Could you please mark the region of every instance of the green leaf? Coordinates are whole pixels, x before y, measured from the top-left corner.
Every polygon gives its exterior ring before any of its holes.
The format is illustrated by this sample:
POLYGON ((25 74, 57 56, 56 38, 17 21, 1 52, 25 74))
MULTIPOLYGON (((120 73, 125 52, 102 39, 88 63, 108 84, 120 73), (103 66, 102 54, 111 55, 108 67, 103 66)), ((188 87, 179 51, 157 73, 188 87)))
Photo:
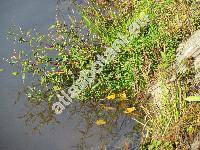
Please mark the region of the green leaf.
POLYGON ((58 86, 53 86, 53 90, 56 91, 58 91, 62 89, 58 86))
POLYGON ((21 36, 18 41, 21 43, 25 42, 25 39, 21 36))
POLYGON ((39 43, 46 37, 43 35, 42 35, 40 36, 36 39, 36 42, 39 43))
POLYGON ((50 102, 54 96, 55 95, 50 95, 48 98, 49 103, 50 102))
POLYGON ((200 101, 200 96, 190 96, 185 99, 185 100, 191 102, 200 101))
POLYGON ((3 72, 5 70, 2 68, 0 68, 0 72, 3 72))
POLYGON ((40 82, 42 86, 46 81, 46 77, 45 76, 41 76, 40 82))
POLYGON ((49 30, 53 29, 57 26, 53 24, 54 25, 49 26, 48 30, 49 30))
POLYGON ((30 35, 30 34, 32 31, 32 29, 31 29, 27 31, 26 34, 26 35, 30 35))
POLYGON ((22 75, 22 79, 23 81, 26 77, 25 73, 23 73, 22 75))
POLYGON ((87 26, 90 27, 91 25, 91 21, 85 16, 83 16, 83 18, 87 26))
POLYGON ((13 72, 11 74, 14 76, 16 76, 20 73, 17 72, 13 72))

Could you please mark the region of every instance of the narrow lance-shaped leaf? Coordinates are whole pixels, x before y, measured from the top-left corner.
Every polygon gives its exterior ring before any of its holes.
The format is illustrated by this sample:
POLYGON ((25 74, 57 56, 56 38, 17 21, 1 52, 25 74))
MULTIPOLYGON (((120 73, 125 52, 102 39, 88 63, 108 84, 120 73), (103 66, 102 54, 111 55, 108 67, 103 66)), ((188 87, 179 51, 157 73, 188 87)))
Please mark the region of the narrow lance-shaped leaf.
POLYGON ((83 18, 87 26, 90 27, 91 25, 91 21, 85 16, 83 16, 83 18))
POLYGON ((16 76, 20 73, 17 72, 13 72, 11 74, 14 76, 16 76))
POLYGON ((200 96, 190 96, 185 99, 185 100, 191 102, 200 101, 200 96))
POLYGON ((5 70, 2 68, 0 68, 0 72, 3 72, 5 70))
POLYGON ((53 29, 57 26, 53 24, 54 25, 49 26, 48 30, 49 30, 53 29))

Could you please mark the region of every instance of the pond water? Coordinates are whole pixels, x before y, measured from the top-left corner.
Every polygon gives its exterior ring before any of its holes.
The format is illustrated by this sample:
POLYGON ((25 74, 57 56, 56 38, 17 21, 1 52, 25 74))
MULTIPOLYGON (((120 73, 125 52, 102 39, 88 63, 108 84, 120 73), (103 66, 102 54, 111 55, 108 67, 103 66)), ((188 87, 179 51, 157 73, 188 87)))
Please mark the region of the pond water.
POLYGON ((18 96, 18 92, 23 88, 22 79, 11 76, 10 73, 15 70, 1 58, 9 58, 11 51, 14 47, 11 42, 6 39, 5 33, 11 23, 14 23, 21 26, 23 29, 27 29, 35 27, 43 33, 46 33, 49 25, 54 23, 56 12, 56 0, 2 0, 0 2, 0 68, 4 68, 6 70, 0 74, 0 120, 0 150, 69 150, 78 149, 99 150, 102 143, 106 143, 108 149, 116 150, 118 146, 123 144, 125 137, 130 135, 132 139, 133 144, 131 149, 136 149, 138 142, 138 136, 131 132, 135 124, 132 119, 125 116, 119 116, 113 129, 116 134, 111 134, 102 128, 95 126, 96 125, 88 126, 82 121, 86 120, 87 112, 84 117, 81 112, 76 112, 73 116, 66 110, 62 115, 56 116, 60 123, 46 125, 40 129, 40 132, 35 132, 32 125, 33 123, 26 124, 24 119, 20 119, 20 116, 24 115, 28 111, 30 106, 25 105, 26 100, 24 95, 20 96, 20 100, 16 101, 18 96), (88 135, 83 133, 88 130, 88 135), (103 142, 102 142, 104 138, 107 139, 103 142))

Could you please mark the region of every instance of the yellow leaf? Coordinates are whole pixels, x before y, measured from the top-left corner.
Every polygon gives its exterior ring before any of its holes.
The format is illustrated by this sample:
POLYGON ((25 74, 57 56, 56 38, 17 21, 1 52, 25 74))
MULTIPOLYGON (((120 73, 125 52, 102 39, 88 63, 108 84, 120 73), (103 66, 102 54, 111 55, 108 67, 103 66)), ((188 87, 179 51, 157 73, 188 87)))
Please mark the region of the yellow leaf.
POLYGON ((72 61, 71 64, 76 65, 80 64, 76 61, 72 61))
POLYGON ((107 96, 107 99, 111 100, 115 99, 115 93, 111 93, 113 94, 107 96))
POLYGON ((105 107, 104 104, 99 104, 99 107, 102 109, 105 107))
POLYGON ((132 108, 126 108, 124 112, 125 113, 131 113, 136 110, 135 107, 130 107, 132 108))
POLYGON ((126 94, 127 93, 123 92, 121 93, 120 94, 120 100, 125 100, 126 98, 126 94))
POLYGON ((102 125, 106 124, 106 121, 102 119, 100 119, 96 121, 97 126, 98 125, 102 125))
POLYGON ((57 74, 58 74, 58 75, 66 73, 63 71, 58 71, 54 73, 57 74))
POLYGON ((193 126, 190 125, 188 129, 187 130, 190 136, 191 135, 194 133, 194 129, 193 126))

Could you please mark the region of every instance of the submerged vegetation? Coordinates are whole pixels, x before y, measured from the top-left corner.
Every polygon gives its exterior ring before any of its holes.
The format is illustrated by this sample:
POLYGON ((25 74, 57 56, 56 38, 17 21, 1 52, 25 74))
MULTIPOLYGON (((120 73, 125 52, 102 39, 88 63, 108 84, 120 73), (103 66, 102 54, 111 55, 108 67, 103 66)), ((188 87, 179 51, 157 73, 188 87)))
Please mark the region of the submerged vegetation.
MULTIPOLYGON (((86 88, 79 96, 77 101, 80 101, 86 105, 92 104, 98 112, 99 119, 92 122, 101 126, 106 124, 110 121, 100 112, 107 111, 110 116, 114 115, 116 111, 120 113, 125 114, 137 121, 142 133, 141 149, 189 149, 191 143, 194 137, 199 130, 200 126, 200 106, 199 102, 187 102, 185 99, 189 96, 195 96, 199 95, 199 81, 194 80, 195 71, 190 60, 185 60, 188 65, 186 73, 178 72, 178 68, 174 64, 176 56, 176 50, 179 44, 190 36, 195 31, 199 29, 200 6, 197 1, 193 0, 188 1, 184 0, 160 0, 156 1, 140 0, 126 0, 122 1, 116 0, 91 0, 86 3, 77 5, 78 2, 73 2, 70 7, 74 9, 69 14, 70 23, 66 23, 66 18, 61 15, 61 10, 58 9, 58 13, 55 24, 50 26, 48 35, 44 35, 33 29, 25 31, 16 26, 12 26, 8 33, 8 38, 23 45, 14 54, 11 58, 10 63, 20 68, 12 74, 18 75, 19 70, 23 80, 28 76, 33 75, 39 81, 28 87, 27 96, 30 102, 39 104, 47 103, 50 107, 53 102, 57 101, 56 93, 57 94, 71 86, 79 77, 80 71, 91 68, 91 63, 97 59, 97 55, 102 55, 106 48, 110 46, 117 38, 119 33, 129 35, 127 27, 138 18, 141 13, 148 15, 150 22, 145 26, 141 26, 138 36, 130 39, 130 44, 123 48, 113 61, 104 66, 102 73, 96 76, 94 83, 86 88), (153 91, 157 92, 155 97, 151 96, 153 91)), ((42 118, 49 118, 48 123, 54 114, 48 106, 48 112, 44 111, 47 116, 42 118)), ((59 2, 58 8, 66 3, 59 2)))

